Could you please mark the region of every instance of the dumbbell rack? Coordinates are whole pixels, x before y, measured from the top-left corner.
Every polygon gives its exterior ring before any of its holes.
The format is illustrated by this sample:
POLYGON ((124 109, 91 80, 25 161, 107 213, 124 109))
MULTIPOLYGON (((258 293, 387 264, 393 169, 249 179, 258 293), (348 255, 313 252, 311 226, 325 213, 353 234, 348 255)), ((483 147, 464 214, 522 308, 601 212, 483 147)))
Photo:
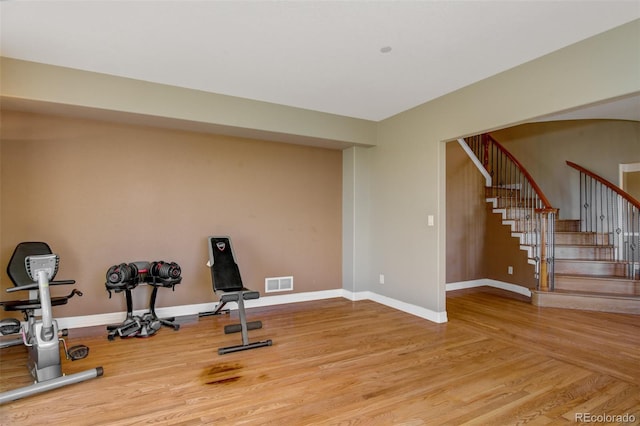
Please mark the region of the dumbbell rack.
POLYGON ((118 336, 122 338, 135 337, 151 337, 163 326, 170 327, 177 331, 181 326, 175 323, 175 317, 159 318, 155 311, 158 287, 170 288, 175 292, 175 285, 181 283, 180 268, 176 263, 154 262, 134 262, 127 264, 113 265, 107 272, 107 280, 105 285, 111 299, 111 290, 117 293, 125 292, 127 311, 126 319, 122 323, 107 325, 107 336, 109 340, 113 340, 118 336), (141 284, 146 284, 153 287, 149 305, 149 311, 140 316, 133 314, 132 290, 141 284))

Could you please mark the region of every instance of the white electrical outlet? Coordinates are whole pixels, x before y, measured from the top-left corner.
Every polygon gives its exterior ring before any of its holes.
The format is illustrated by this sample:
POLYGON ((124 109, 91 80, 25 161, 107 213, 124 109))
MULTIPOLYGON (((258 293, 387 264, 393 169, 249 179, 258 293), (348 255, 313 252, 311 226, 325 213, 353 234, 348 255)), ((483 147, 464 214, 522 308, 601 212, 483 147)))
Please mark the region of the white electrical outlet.
POLYGON ((513 268, 512 266, 508 266, 508 274, 512 275, 513 273, 513 268))
POLYGON ((384 284, 385 280, 384 282, 385 279, 384 274, 380 274, 379 277, 379 282, 380 284, 384 284))

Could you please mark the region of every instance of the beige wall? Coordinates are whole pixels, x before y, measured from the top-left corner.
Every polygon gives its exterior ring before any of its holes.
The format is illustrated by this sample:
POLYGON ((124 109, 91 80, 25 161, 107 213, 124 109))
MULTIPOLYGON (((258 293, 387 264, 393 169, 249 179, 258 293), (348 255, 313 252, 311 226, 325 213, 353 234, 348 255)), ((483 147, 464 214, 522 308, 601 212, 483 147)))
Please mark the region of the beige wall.
POLYGON ((446 222, 447 230, 446 235, 447 251, 446 282, 450 283, 487 278, 485 265, 489 257, 485 252, 487 209, 487 205, 484 195, 485 182, 484 178, 457 142, 446 143, 446 156, 447 166, 446 175, 447 211, 446 222))
MULTIPOLYGON (((206 236, 218 234, 231 235, 245 283, 250 288, 264 290, 264 277, 294 275, 295 292, 341 288, 341 201, 342 151, 80 119, 7 111, 2 111, 1 146, 1 264, 6 266, 16 244, 21 241, 40 240, 47 241, 62 258, 58 278, 74 278, 84 297, 56 310, 56 316, 63 317, 123 311, 125 307, 123 295, 115 295, 110 301, 104 287, 104 275, 109 266, 120 262, 165 260, 179 262, 183 271, 183 281, 174 292, 160 290, 158 307, 214 302, 207 260, 206 236)), ((135 292, 135 309, 144 309, 148 303, 148 288, 142 287, 135 292)), ((3 266, 1 276, 3 289, 11 286, 3 266)), ((55 295, 70 291, 55 288, 55 295)), ((3 290, 2 300, 17 298, 5 295, 3 290)))
POLYGON ((636 199, 636 200, 640 200, 640 170, 635 172, 628 172, 624 173, 623 178, 624 179, 623 186, 626 192, 636 199))

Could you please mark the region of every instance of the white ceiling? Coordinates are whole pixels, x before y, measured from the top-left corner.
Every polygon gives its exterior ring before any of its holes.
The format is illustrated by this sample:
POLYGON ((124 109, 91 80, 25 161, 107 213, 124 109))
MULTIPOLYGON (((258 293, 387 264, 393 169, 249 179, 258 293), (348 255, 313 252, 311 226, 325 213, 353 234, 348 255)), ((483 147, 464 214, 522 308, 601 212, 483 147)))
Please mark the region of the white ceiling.
POLYGON ((640 17, 640 1, 593 1, 575 0, 553 1, 126 1, 26 1, 0 1, 0 52, 3 56, 103 73, 376 121, 383 119, 528 61, 640 17), (392 47, 389 53, 380 52, 385 47, 392 47))

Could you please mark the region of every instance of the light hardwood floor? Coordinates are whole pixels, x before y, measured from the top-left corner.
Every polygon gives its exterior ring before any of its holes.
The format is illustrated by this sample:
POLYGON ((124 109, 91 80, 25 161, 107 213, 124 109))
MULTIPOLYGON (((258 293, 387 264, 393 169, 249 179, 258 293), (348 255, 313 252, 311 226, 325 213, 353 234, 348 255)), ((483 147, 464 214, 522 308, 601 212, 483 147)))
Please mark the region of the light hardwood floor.
MULTIPOLYGON (((178 332, 164 328, 151 338, 108 341, 104 329, 70 330, 69 344, 85 343, 92 349, 88 358, 76 362, 63 361, 63 370, 68 374, 103 365, 105 376, 0 406, 1 425, 131 425, 154 424, 193 425, 203 424, 294 425, 322 424, 361 425, 454 425, 571 424, 579 413, 633 416, 635 425, 640 422, 640 316, 564 310, 534 307, 520 297, 496 289, 480 288, 453 292, 447 296, 449 323, 439 325, 370 301, 351 302, 341 298, 249 310, 250 319, 262 319, 265 328, 250 332, 251 340, 271 338, 274 346, 219 356, 216 348, 241 342, 239 334, 223 335, 223 325, 232 322, 236 315, 204 318, 184 324, 178 332)), ((23 346, 1 350, 0 391, 30 383, 23 346)))

